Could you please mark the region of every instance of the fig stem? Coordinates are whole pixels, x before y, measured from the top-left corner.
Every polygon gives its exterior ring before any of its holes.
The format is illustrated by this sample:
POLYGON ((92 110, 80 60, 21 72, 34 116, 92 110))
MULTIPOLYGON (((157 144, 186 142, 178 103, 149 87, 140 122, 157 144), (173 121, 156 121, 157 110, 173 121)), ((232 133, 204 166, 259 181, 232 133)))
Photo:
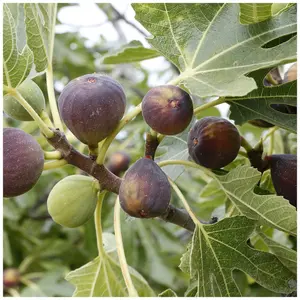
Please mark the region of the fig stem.
POLYGON ((222 103, 226 102, 226 98, 224 97, 219 97, 219 98, 210 102, 204 104, 194 109, 194 115, 196 115, 204 110, 222 103))
POLYGON ((94 219, 96 232, 97 246, 98 250, 98 254, 100 257, 104 255, 105 253, 105 251, 103 247, 102 230, 101 219, 102 206, 106 191, 102 191, 104 192, 99 193, 98 199, 96 207, 94 214, 94 219))
POLYGON ((48 126, 35 111, 32 107, 23 97, 17 90, 12 88, 9 93, 10 94, 21 104, 36 122, 38 125, 40 129, 47 138, 51 138, 54 135, 52 131, 48 126))
POLYGON ((262 142, 266 141, 268 138, 269 137, 273 135, 275 131, 279 129, 279 127, 275 126, 269 130, 266 135, 262 138, 262 142))
POLYGON ((52 67, 51 62, 50 62, 47 68, 46 73, 46 78, 47 90, 50 107, 51 112, 53 119, 55 127, 61 129, 59 130, 63 130, 63 127, 58 110, 56 98, 55 97, 53 79, 53 71, 52 67))
POLYGON ((62 157, 60 152, 56 150, 57 151, 44 151, 44 158, 47 159, 61 159, 62 157))
POLYGON ((105 140, 101 145, 99 148, 97 160, 96 159, 97 164, 102 165, 104 164, 106 153, 110 145, 116 136, 125 125, 129 122, 141 112, 141 103, 138 105, 124 116, 122 120, 120 121, 118 126, 116 128, 105 140))
POLYGON ((152 133, 153 132, 147 132, 145 146, 145 151, 144 156, 152 159, 152 160, 154 159, 156 150, 159 144, 159 142, 157 138, 157 135, 152 133))
POLYGON ((243 136, 241 136, 241 146, 248 152, 253 150, 253 148, 243 136))
POLYGON ((168 177, 170 184, 177 195, 183 204, 186 210, 190 216, 193 221, 195 225, 198 224, 200 224, 200 222, 191 209, 186 199, 182 193, 181 192, 177 185, 169 178, 168 177))
POLYGON ((49 170, 62 167, 63 166, 69 163, 66 160, 62 159, 59 160, 51 161, 44 164, 43 172, 44 171, 49 170))
POLYGON ((120 208, 119 197, 117 197, 115 202, 114 211, 114 227, 118 256, 120 265, 122 273, 126 286, 128 290, 129 297, 139 297, 139 296, 135 288, 131 278, 127 263, 123 244, 121 228, 120 215, 120 208))

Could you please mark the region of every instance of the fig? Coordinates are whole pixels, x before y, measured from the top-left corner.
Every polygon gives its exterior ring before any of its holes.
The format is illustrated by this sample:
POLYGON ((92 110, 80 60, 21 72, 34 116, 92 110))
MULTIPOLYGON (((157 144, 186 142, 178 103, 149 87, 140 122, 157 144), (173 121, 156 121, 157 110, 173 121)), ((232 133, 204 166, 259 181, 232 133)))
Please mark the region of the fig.
POLYGON ((271 172, 271 176, 274 187, 276 191, 277 195, 283 196, 285 199, 289 200, 290 204, 296 207, 297 205, 297 156, 290 154, 276 154, 274 155, 266 156, 265 159, 269 164, 271 172))
MULTIPOLYGON (((17 87, 17 90, 22 96, 32 107, 39 116, 45 108, 45 99, 43 94, 41 90, 37 84, 31 80, 25 80, 21 85, 17 87)), ((27 111, 12 95, 6 94, 4 98, 3 108, 5 113, 12 118, 17 120, 24 121, 32 121, 33 119, 27 111)))
POLYGON ((239 132, 235 126, 225 119, 218 117, 205 117, 195 123, 195 124, 190 131, 188 137, 188 150, 191 157, 196 163, 205 167, 213 169, 224 167, 235 159, 239 151, 241 142, 239 132))
POLYGON ((151 89, 144 97, 142 101, 142 113, 145 121, 152 129, 161 134, 168 135, 174 135, 180 133, 185 130, 191 121, 193 114, 193 103, 189 94, 177 86, 167 85, 163 85, 151 89))
POLYGON ((82 143, 86 144, 91 148, 97 148, 98 143, 109 135, 117 126, 125 112, 126 100, 125 94, 121 85, 116 81, 110 77, 98 74, 88 74, 77 78, 68 83, 60 95, 58 100, 60 115, 68 128, 82 143))
POLYGON ((15 287, 19 285, 20 283, 20 274, 18 270, 14 268, 8 268, 4 270, 3 275, 3 283, 4 287, 9 288, 15 287))
POLYGON ((171 188, 166 175, 156 163, 152 159, 146 158, 141 158, 131 166, 125 174, 124 178, 121 184, 119 192, 120 204, 123 210, 132 217, 143 218, 153 218, 162 215, 166 210, 168 208, 171 196, 171 188))
POLYGON ((31 189, 37 182, 43 170, 44 162, 44 153, 40 146, 32 136, 17 128, 3 128, 3 166, 4 186, 3 191, 4 197, 14 197, 25 193, 31 189))
POLYGON ((47 205, 48 211, 53 220, 57 223, 65 227, 74 228, 82 225, 88 221, 92 216, 95 210, 97 202, 97 196, 99 189, 99 185, 97 181, 90 177, 82 175, 73 175, 66 177, 57 183, 52 189, 48 196, 47 205))
POLYGON ((112 173, 118 176, 120 173, 125 171, 128 169, 130 162, 130 156, 126 153, 122 151, 120 151, 113 153, 109 158, 109 159, 107 167, 112 173))

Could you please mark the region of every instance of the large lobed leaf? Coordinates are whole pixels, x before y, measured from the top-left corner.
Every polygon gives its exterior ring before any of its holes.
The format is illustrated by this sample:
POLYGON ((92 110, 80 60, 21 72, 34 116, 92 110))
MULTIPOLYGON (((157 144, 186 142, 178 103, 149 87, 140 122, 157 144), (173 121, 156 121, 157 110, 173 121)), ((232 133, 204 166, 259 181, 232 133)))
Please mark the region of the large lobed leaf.
POLYGON ((207 297, 211 296, 241 296, 240 291, 233 277, 233 270, 238 269, 248 274, 260 285, 272 291, 280 293, 289 293, 296 290, 296 276, 284 266, 282 264, 275 255, 269 253, 256 250, 247 245, 247 241, 254 230, 256 226, 256 222, 243 216, 236 216, 238 217, 227 218, 213 225, 197 226, 187 252, 182 257, 180 267, 183 271, 189 273, 191 278, 191 285, 194 291, 194 295, 207 297))
POLYGON ((56 3, 24 3, 25 15, 25 21, 26 27, 27 41, 28 45, 34 54, 34 61, 37 71, 40 72, 44 71, 48 65, 52 63, 53 48, 54 42, 54 30, 56 19, 56 3))
POLYGON ((259 23, 247 25, 239 24, 239 4, 194 4, 149 3, 145 4, 132 4, 136 13, 136 17, 154 37, 148 40, 152 45, 156 49, 177 66, 181 73, 177 80, 193 94, 201 97, 210 96, 243 96, 256 88, 255 80, 245 75, 255 70, 285 63, 296 60, 296 36, 286 42, 271 48, 261 48, 267 43, 277 38, 296 32, 297 24, 296 9, 295 5, 275 17, 259 23))
POLYGON ((271 12, 272 4, 273 3, 244 3, 240 4, 240 21, 242 24, 246 24, 257 23, 266 20, 272 16, 272 10, 271 12))
POLYGON ((286 232, 292 235, 297 235, 297 214, 295 208, 286 200, 281 196, 278 196, 273 194, 267 195, 259 195, 254 193, 254 189, 261 177, 261 173, 252 167, 241 165, 223 176, 217 176, 221 188, 225 193, 242 214, 251 219, 257 220, 260 224, 264 224, 286 232))
POLYGON ((258 119, 262 119, 270 123, 290 131, 295 132, 297 131, 297 114, 291 114, 288 115, 274 109, 269 105, 274 104, 285 104, 293 106, 297 106, 297 80, 280 85, 274 86, 264 86, 263 81, 267 73, 267 70, 260 70, 252 73, 251 75, 256 81, 258 88, 252 91, 245 96, 227 98, 230 105, 231 115, 230 113, 230 118, 235 120, 235 124, 241 125, 249 120, 258 119))
POLYGON ((26 44, 20 53, 17 42, 17 31, 18 25, 15 20, 18 20, 18 8, 14 9, 11 13, 9 6, 7 4, 3 4, 3 80, 4 84, 10 87, 17 87, 26 79, 29 74, 33 64, 33 53, 26 44), (12 12, 15 14, 13 18, 12 12))
MULTIPOLYGON (((80 297, 126 297, 128 294, 119 263, 116 261, 115 256, 116 249, 115 248, 114 236, 108 233, 104 233, 104 239, 108 241, 111 245, 105 245, 105 252, 90 262, 76 270, 72 271, 66 276, 66 280, 76 286, 76 289, 73 296, 80 297)), ((129 267, 129 271, 134 285, 140 297, 141 296, 154 296, 154 293, 145 280, 139 273, 132 268, 129 267)))

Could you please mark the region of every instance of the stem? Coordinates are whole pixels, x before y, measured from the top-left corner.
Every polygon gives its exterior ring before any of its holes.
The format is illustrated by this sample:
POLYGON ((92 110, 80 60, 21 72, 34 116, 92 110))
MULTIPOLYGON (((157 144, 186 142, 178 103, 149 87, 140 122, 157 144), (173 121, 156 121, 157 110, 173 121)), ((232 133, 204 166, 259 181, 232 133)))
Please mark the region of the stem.
POLYGON ((53 169, 62 167, 63 166, 69 163, 66 160, 62 159, 59 160, 53 161, 48 162, 44 164, 44 168, 43 169, 44 171, 53 169))
POLYGON ((118 256, 122 273, 127 289, 128 289, 129 297, 138 297, 138 294, 133 284, 128 267, 124 251, 121 228, 120 219, 120 207, 119 198, 118 196, 115 203, 114 212, 114 228, 117 247, 118 256))
POLYGON ((241 146, 248 152, 253 150, 252 146, 251 146, 245 138, 241 136, 241 146))
POLYGON ((124 126, 141 112, 141 103, 134 108, 134 109, 127 113, 124 117, 119 123, 118 127, 106 138, 101 147, 101 149, 99 146, 99 150, 97 160, 96 159, 97 164, 102 165, 104 162, 106 153, 110 145, 116 136, 119 132, 124 126))
POLYGON ((222 103, 226 102, 226 98, 225 97, 221 97, 215 100, 202 105, 194 109, 194 115, 196 115, 204 110, 217 105, 222 103))
POLYGON ((53 119, 55 127, 61 129, 59 130, 63 130, 63 127, 58 110, 56 100, 54 91, 53 78, 53 72, 51 62, 50 63, 46 71, 46 75, 47 89, 48 96, 50 107, 51 112, 53 119))
POLYGON ((103 192, 99 194, 98 200, 96 208, 94 215, 95 226, 96 232, 97 243, 98 253, 100 257, 105 251, 103 247, 102 233, 101 216, 103 200, 105 196, 106 192, 107 191, 103 191, 103 192))
POLYGON ((41 115, 40 116, 42 120, 46 123, 48 127, 53 128, 54 128, 54 126, 52 122, 49 117, 49 116, 46 111, 42 111, 41 115))
POLYGON ((47 138, 51 138, 54 135, 52 131, 47 125, 40 117, 35 111, 32 107, 22 96, 17 90, 11 88, 10 93, 26 110, 37 123, 39 127, 42 132, 47 138))
POLYGON ((198 219, 192 211, 187 201, 184 196, 179 189, 175 183, 169 178, 169 181, 173 189, 179 198, 182 202, 186 210, 190 216, 193 221, 195 225, 200 223, 198 219))
POLYGON ((167 85, 177 85, 182 79, 180 75, 179 76, 168 82, 167 85))
POLYGON ((266 141, 269 136, 272 136, 275 131, 279 129, 279 127, 275 126, 273 128, 269 129, 268 133, 262 138, 263 143, 265 141, 266 141))
POLYGON ((44 158, 47 159, 61 159, 62 157, 60 152, 56 150, 57 151, 44 151, 44 158))
POLYGON ((238 154, 244 157, 248 158, 248 157, 247 153, 243 151, 239 151, 239 153, 238 154))
POLYGON ((20 297, 20 295, 16 289, 11 288, 7 288, 6 290, 8 294, 9 294, 13 297, 20 297))

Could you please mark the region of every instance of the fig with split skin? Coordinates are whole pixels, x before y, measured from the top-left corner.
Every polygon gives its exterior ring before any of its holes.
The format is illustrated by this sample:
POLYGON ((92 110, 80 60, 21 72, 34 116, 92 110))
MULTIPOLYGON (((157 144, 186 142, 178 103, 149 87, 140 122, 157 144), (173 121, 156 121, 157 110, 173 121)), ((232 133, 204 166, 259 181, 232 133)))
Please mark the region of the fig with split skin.
POLYGON ((297 156, 290 154, 273 154, 275 155, 266 156, 265 159, 268 163, 270 167, 272 181, 277 194, 278 195, 282 196, 290 202, 293 206, 297 207, 297 156))
POLYGON ((125 112, 126 100, 125 94, 121 85, 116 81, 108 76, 97 74, 87 74, 71 81, 63 90, 58 100, 60 115, 68 128, 82 143, 86 144, 91 148, 97 148, 98 143, 109 135, 118 125, 125 112))
MULTIPOLYGON (((45 108, 45 99, 43 94, 41 90, 37 84, 31 80, 26 80, 18 86, 17 90, 22 96, 32 107, 39 116, 45 108)), ((4 112, 9 116, 14 119, 22 121, 33 121, 33 119, 24 107, 10 94, 6 94, 4 97, 3 108, 4 112)))
POLYGON ((90 177, 82 175, 73 175, 66 177, 57 183, 50 192, 48 197, 47 204, 48 211, 53 220, 57 223, 65 227, 74 228, 82 225, 88 221, 92 217, 96 207, 97 201, 97 196, 99 189, 99 183, 94 179, 90 177))
POLYGON ((187 92, 176 86, 168 85, 163 85, 151 89, 145 96, 142 101, 142 113, 145 121, 152 129, 161 134, 168 135, 175 135, 185 130, 191 121, 193 114, 193 103, 191 98, 187 92))
POLYGON ((132 217, 141 218, 153 218, 162 215, 167 209, 169 205, 171 196, 171 188, 166 175, 156 163, 152 159, 146 158, 141 158, 130 167, 126 173, 120 187, 119 194, 120 204, 123 210, 132 217))
POLYGON ((118 176, 123 172, 127 170, 129 166, 130 162, 130 157, 126 152, 122 151, 118 151, 110 155, 108 162, 107 167, 112 173, 118 176))
POLYGON ((14 197, 25 193, 31 189, 37 182, 43 170, 44 162, 44 153, 40 146, 32 136, 17 128, 3 128, 3 182, 4 180, 3 193, 4 197, 14 197))
POLYGON ((213 169, 221 168, 227 165, 235 159, 238 154, 240 148, 241 142, 240 134, 235 126, 225 119, 218 117, 204 117, 196 123, 191 129, 188 136, 188 150, 191 157, 196 163, 205 167, 213 169))

